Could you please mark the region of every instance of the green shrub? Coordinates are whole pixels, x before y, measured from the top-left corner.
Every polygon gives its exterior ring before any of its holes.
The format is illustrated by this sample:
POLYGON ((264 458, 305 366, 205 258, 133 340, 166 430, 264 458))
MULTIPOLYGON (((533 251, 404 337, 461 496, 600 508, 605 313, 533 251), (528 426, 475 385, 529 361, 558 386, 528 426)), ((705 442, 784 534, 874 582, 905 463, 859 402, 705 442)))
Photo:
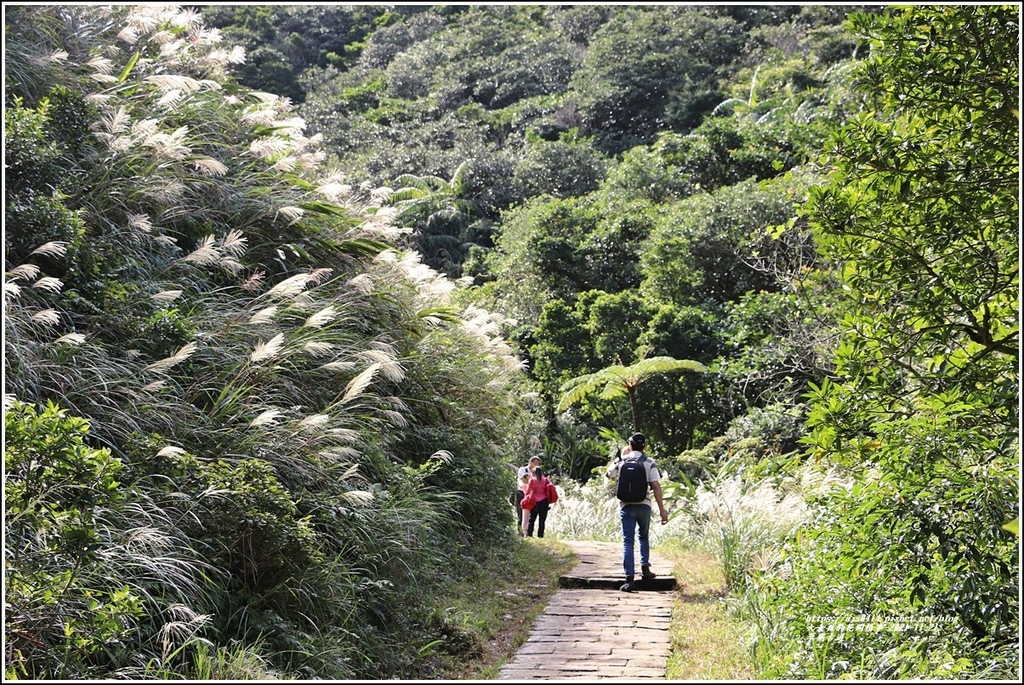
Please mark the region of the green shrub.
POLYGON ((272 466, 263 460, 246 459, 233 463, 218 459, 207 463, 187 454, 179 456, 176 466, 179 486, 194 497, 197 505, 193 513, 196 523, 194 534, 199 539, 206 540, 211 548, 210 562, 228 572, 236 589, 248 593, 263 593, 310 564, 317 558, 316 536, 307 517, 300 517, 294 501, 275 475, 272 466))
POLYGON ((679 454, 659 459, 659 468, 670 473, 683 483, 688 484, 691 490, 699 483, 706 480, 712 479, 717 471, 716 447, 727 442, 723 436, 710 441, 704 448, 687 450, 679 454))
POLYGON ((726 468, 729 473, 743 473, 743 480, 753 483, 770 478, 778 487, 787 479, 793 478, 804 459, 801 451, 795 449, 803 432, 803 409, 799 406, 788 406, 777 404, 761 408, 753 407, 747 413, 732 420, 728 425, 725 434, 710 440, 703 448, 688 450, 678 455, 664 458, 660 461, 683 481, 695 485, 702 481, 710 482, 723 475, 726 468))
POLYGON ((5 182, 6 192, 12 195, 31 194, 35 193, 48 194, 59 185, 63 168, 61 161, 61 151, 54 140, 49 136, 47 110, 45 101, 36 109, 25 107, 21 98, 15 97, 10 106, 5 108, 5 182))
MULTIPOLYGON (((47 116, 47 126, 50 134, 65 152, 64 157, 69 163, 77 157, 88 153, 88 148, 94 139, 89 124, 97 114, 91 106, 85 101, 83 92, 74 91, 58 84, 50 92, 44 104, 39 107, 47 116)), ((64 183, 69 182, 65 176, 64 183)))
POLYGON ((109 541, 105 512, 123 502, 126 494, 118 478, 123 466, 107 449, 93 449, 86 444, 88 421, 69 416, 50 402, 41 412, 28 404, 16 402, 5 412, 5 609, 6 677, 80 679, 104 675, 105 655, 132 638, 143 610, 140 596, 118 580, 102 574, 104 559, 100 552, 109 541))
POLYGON ((762 671, 767 677, 818 678, 842 676, 858 678, 1007 677, 1018 668, 1018 540, 1001 526, 1018 513, 1012 504, 1018 500, 1016 449, 1002 454, 1000 430, 988 435, 974 427, 981 408, 947 395, 915 401, 915 411, 876 426, 877 436, 847 443, 844 455, 869 464, 856 472, 849 487, 832 488, 814 503, 813 524, 801 530, 788 546, 785 565, 757 581, 758 603, 775 618, 761 626, 762 640, 771 635, 775 653, 762 662, 762 671))
POLYGON ((169 309, 158 309, 146 318, 141 324, 138 333, 139 339, 139 349, 153 358, 158 359, 171 356, 175 351, 181 348, 194 337, 195 331, 186 317, 176 308, 169 309))
MULTIPOLYGON (((24 107, 21 98, 14 97, 12 106, 5 108, 5 199, 4 232, 5 261, 9 264, 19 265, 37 248, 49 242, 64 242, 66 259, 73 259, 85 231, 80 211, 72 209, 65 203, 73 164, 66 148, 66 144, 82 145, 81 122, 71 114, 67 92, 59 89, 55 94, 55 106, 46 98, 34 109, 24 107)), ((64 276, 64 261, 58 262, 48 255, 35 255, 32 260, 53 276, 64 276)))
MULTIPOLYGON (((25 260, 33 250, 49 242, 63 242, 73 252, 83 233, 82 223, 78 212, 69 209, 58 195, 33 194, 28 196, 10 196, 5 207, 5 258, 11 263, 17 264, 25 260)), ((59 268, 48 268, 47 271, 60 275, 63 270, 59 268)))

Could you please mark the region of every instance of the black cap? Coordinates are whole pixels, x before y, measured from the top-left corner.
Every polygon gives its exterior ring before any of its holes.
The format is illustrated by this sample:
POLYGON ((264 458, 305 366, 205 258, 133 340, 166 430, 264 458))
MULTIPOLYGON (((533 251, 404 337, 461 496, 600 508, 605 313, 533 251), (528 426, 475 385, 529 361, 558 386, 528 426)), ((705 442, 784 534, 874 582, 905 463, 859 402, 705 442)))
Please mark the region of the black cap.
POLYGON ((646 442, 646 438, 643 434, 638 432, 632 435, 628 440, 630 444, 634 449, 641 450, 645 447, 646 442))

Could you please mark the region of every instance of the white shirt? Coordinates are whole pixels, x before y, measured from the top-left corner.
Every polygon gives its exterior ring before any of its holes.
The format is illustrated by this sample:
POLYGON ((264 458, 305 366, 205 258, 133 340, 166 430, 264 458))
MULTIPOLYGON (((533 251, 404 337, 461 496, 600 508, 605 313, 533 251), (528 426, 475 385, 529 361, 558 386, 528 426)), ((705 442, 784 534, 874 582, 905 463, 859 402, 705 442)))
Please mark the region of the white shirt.
POLYGON ((539 467, 539 463, 533 466, 529 465, 523 466, 519 468, 518 475, 518 479, 521 480, 523 476, 532 476, 533 469, 539 467))
MULTIPOLYGON (((639 459, 642 454, 640 451, 633 450, 627 453, 623 453, 621 459, 614 460, 608 467, 606 473, 607 477, 614 480, 617 480, 621 463, 627 459, 639 459)), ((646 455, 642 462, 646 470, 648 483, 652 483, 660 481, 660 473, 653 459, 646 455)), ((650 489, 642 503, 653 508, 652 502, 650 496, 650 489)), ((620 508, 626 504, 620 501, 620 508)))

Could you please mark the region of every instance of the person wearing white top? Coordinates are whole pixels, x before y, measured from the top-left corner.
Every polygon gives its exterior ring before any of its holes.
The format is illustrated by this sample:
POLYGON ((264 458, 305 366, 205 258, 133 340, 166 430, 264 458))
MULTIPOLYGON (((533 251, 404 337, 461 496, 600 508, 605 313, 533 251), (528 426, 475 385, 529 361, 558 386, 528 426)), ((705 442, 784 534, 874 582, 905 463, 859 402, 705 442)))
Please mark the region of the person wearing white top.
MULTIPOLYGON (((642 579, 647 580, 656 577, 650 568, 650 554, 649 531, 652 514, 652 504, 648 495, 642 502, 628 503, 620 500, 620 517, 623 535, 623 564, 626 581, 620 589, 632 593, 638 589, 634 581, 635 573, 635 540, 639 532, 642 579)), ((617 480, 623 462, 629 460, 640 460, 646 471, 646 479, 658 505, 662 525, 668 522, 668 513, 664 505, 659 472, 654 461, 642 453, 646 443, 646 437, 641 433, 636 433, 629 438, 629 450, 610 464, 605 474, 608 479, 617 480)))
POLYGON ((541 460, 539 456, 534 456, 529 459, 528 465, 520 467, 516 478, 521 481, 524 476, 532 476, 534 471, 540 464, 541 460))

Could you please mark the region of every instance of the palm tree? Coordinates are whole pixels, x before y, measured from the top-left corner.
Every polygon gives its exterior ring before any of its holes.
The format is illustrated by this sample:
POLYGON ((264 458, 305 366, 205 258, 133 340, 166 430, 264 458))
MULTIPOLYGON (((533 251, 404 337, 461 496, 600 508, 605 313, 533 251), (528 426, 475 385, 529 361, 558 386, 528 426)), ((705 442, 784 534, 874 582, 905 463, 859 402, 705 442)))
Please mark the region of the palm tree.
POLYGON ((400 207, 399 221, 410 224, 414 230, 414 240, 419 251, 430 266, 451 276, 458 276, 459 267, 469 246, 466 239, 466 227, 478 212, 475 204, 464 197, 468 190, 467 176, 468 162, 462 162, 449 180, 433 175, 418 176, 406 173, 395 180, 399 187, 389 196, 389 203, 400 207))
POLYGON ((758 65, 755 69, 754 73, 751 79, 751 83, 749 95, 747 99, 735 97, 726 99, 718 104, 711 112, 711 116, 715 115, 721 110, 729 106, 736 105, 742 105, 748 109, 754 109, 758 103, 757 92, 757 77, 762 65, 758 65))
POLYGON ((699 362, 691 360, 681 360, 666 356, 659 356, 640 360, 632 366, 613 365, 592 373, 573 378, 563 384, 560 389, 564 393, 557 408, 560 412, 584 398, 595 394, 604 399, 616 399, 626 394, 630 404, 633 429, 639 431, 639 424, 636 403, 636 390, 639 385, 656 375, 686 371, 693 372, 706 372, 706 367, 699 362))

